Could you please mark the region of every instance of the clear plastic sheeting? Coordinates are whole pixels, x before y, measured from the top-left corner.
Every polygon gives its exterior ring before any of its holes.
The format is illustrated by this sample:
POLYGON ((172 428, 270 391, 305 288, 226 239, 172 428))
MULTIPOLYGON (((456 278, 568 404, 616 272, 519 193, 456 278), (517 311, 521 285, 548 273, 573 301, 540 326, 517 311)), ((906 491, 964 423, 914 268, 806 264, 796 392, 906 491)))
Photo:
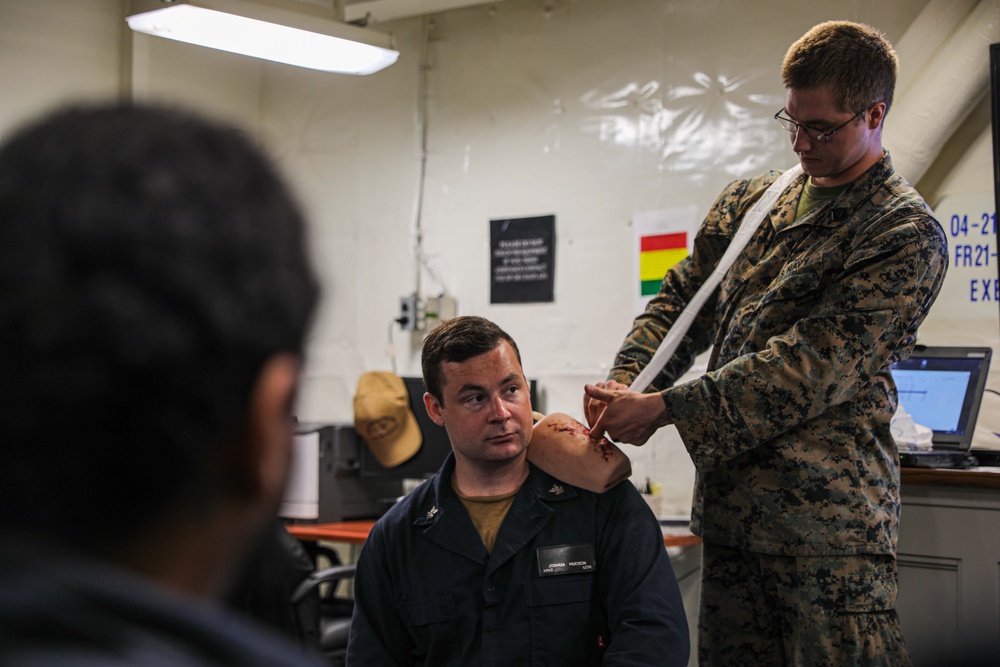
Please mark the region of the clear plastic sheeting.
POLYGON ((785 158, 788 136, 768 117, 783 106, 783 96, 771 93, 755 91, 754 77, 730 77, 694 72, 691 83, 664 88, 659 82, 630 83, 618 90, 603 94, 599 90, 588 91, 581 98, 582 107, 596 114, 585 119, 581 128, 584 134, 592 134, 600 141, 626 149, 645 151, 656 157, 658 171, 695 181, 702 181, 709 171, 718 170, 735 178, 785 158))

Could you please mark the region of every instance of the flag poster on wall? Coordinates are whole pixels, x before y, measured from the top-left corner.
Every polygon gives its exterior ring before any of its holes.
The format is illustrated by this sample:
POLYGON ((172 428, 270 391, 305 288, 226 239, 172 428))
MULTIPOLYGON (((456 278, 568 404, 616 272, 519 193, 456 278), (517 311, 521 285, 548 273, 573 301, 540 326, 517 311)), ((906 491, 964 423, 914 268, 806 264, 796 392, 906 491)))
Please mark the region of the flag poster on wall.
POLYGON ((491 304, 554 302, 555 215, 542 216, 512 219, 494 219, 490 221, 491 277, 491 304))
POLYGON ((635 278, 634 283, 635 313, 641 313, 650 299, 658 293, 663 279, 669 269, 689 255, 693 245, 694 236, 697 228, 696 207, 691 206, 634 213, 633 220, 635 251, 635 278))

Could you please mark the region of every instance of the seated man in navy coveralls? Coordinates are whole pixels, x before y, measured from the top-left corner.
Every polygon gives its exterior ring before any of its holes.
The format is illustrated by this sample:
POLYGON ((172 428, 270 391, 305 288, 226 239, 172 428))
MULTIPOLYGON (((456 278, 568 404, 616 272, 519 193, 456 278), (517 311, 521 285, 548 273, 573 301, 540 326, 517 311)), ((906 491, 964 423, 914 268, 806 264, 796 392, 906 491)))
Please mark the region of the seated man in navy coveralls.
POLYGON ((678 588, 657 521, 632 485, 620 484, 602 495, 576 488, 542 472, 527 461, 526 452, 532 429, 532 408, 516 342, 492 322, 478 317, 457 317, 430 332, 423 345, 424 404, 432 419, 447 429, 453 450, 436 476, 397 503, 374 527, 360 555, 355 588, 356 604, 347 662, 354 666, 391 665, 532 665, 581 667, 588 665, 686 665, 689 654, 688 629, 678 588))

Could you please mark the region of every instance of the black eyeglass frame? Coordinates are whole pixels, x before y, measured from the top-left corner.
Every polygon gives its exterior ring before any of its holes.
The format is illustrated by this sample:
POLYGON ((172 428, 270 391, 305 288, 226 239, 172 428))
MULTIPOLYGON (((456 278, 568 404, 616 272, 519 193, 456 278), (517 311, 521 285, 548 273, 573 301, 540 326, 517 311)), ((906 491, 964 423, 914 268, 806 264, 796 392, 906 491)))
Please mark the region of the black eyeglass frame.
POLYGON ((791 134, 797 133, 800 129, 807 130, 814 134, 809 135, 816 141, 823 142, 829 142, 831 137, 838 131, 852 122, 863 113, 880 102, 875 102, 861 110, 845 122, 830 131, 822 131, 818 129, 795 121, 780 114, 788 112, 784 107, 773 115, 774 119, 780 126, 791 134))

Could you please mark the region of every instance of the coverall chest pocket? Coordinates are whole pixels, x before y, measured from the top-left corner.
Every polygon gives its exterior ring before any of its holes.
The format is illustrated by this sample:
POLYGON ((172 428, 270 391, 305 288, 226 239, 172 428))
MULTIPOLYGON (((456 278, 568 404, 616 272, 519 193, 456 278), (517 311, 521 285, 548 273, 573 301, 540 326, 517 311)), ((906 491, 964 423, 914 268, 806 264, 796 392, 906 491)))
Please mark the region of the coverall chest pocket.
POLYGON ((411 634, 414 640, 416 653, 420 655, 426 655, 433 644, 436 653, 455 654, 451 649, 457 648, 456 639, 461 636, 458 626, 456 606, 451 595, 442 595, 435 597, 414 601, 404 605, 404 613, 409 625, 411 634))
POLYGON ((525 587, 529 612, 532 653, 536 665, 566 664, 581 665, 600 665, 604 647, 610 642, 610 635, 604 615, 594 597, 594 582, 592 574, 576 574, 541 578, 532 581, 525 587))

